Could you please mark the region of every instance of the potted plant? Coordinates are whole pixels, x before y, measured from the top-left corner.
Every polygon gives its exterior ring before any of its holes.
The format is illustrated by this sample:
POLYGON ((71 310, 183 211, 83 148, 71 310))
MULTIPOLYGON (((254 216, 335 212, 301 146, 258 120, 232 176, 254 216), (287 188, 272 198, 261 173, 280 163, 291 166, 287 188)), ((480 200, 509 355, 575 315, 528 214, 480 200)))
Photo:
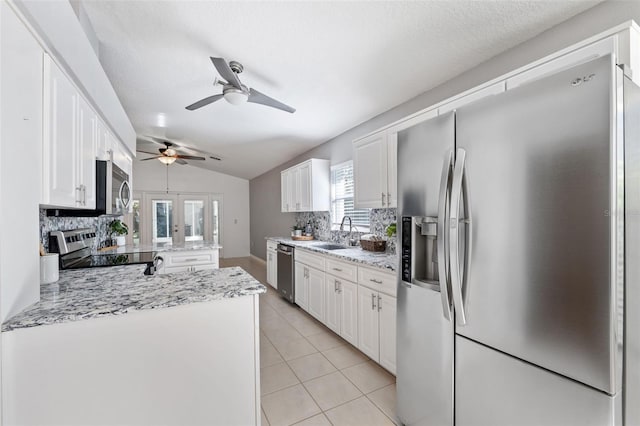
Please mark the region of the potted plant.
POLYGON ((125 235, 129 234, 128 233, 128 226, 119 219, 116 219, 109 223, 109 229, 112 236, 115 236, 116 240, 118 246, 124 246, 126 243, 125 235))
POLYGON ((386 233, 389 238, 396 234, 396 223, 390 223, 386 228, 386 233))
POLYGON ((301 226, 295 225, 292 228, 292 236, 302 236, 302 231, 305 229, 301 226))

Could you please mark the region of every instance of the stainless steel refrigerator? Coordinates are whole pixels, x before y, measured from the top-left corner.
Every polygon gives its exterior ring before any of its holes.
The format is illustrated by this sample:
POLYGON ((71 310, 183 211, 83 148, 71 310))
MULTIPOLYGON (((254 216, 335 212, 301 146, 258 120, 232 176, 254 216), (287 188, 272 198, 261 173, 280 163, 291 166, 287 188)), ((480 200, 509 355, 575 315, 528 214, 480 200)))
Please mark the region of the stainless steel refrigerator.
POLYGON ((638 141, 638 88, 627 80, 608 55, 483 99, 404 130, 398 136, 398 175, 401 265, 398 287, 397 356, 398 419, 405 425, 632 425, 640 422, 636 406, 640 404, 638 305, 640 255, 640 167, 638 141))

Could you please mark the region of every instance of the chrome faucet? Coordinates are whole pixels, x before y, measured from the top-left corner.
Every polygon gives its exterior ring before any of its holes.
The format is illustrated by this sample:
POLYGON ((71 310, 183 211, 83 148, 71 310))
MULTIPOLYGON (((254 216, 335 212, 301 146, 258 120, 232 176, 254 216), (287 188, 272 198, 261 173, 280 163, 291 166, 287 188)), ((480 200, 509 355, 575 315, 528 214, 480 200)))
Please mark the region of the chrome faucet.
POLYGON ((348 216, 344 216, 341 222, 340 229, 341 232, 345 231, 344 230, 344 225, 345 219, 349 219, 349 245, 352 246, 356 246, 357 244, 357 240, 352 237, 353 228, 352 223, 352 219, 348 216))

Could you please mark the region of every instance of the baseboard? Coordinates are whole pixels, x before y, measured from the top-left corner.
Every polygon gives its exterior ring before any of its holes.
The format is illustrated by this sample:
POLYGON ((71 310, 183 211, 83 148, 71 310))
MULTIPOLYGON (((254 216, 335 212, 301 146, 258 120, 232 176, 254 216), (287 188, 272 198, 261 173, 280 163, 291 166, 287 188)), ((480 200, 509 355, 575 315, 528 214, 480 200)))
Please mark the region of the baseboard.
POLYGON ((266 260, 263 259, 259 257, 252 254, 250 256, 252 259, 257 261, 265 265, 266 265, 266 260))

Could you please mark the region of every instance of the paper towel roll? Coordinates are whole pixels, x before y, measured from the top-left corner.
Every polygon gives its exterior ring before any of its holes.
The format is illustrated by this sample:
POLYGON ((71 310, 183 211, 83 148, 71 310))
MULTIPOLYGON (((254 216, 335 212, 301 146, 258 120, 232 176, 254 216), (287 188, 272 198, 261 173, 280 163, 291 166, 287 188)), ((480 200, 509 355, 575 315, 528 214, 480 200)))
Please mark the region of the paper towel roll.
POLYGON ((56 253, 51 253, 40 257, 40 280, 41 284, 52 283, 58 281, 59 277, 59 255, 56 253))

